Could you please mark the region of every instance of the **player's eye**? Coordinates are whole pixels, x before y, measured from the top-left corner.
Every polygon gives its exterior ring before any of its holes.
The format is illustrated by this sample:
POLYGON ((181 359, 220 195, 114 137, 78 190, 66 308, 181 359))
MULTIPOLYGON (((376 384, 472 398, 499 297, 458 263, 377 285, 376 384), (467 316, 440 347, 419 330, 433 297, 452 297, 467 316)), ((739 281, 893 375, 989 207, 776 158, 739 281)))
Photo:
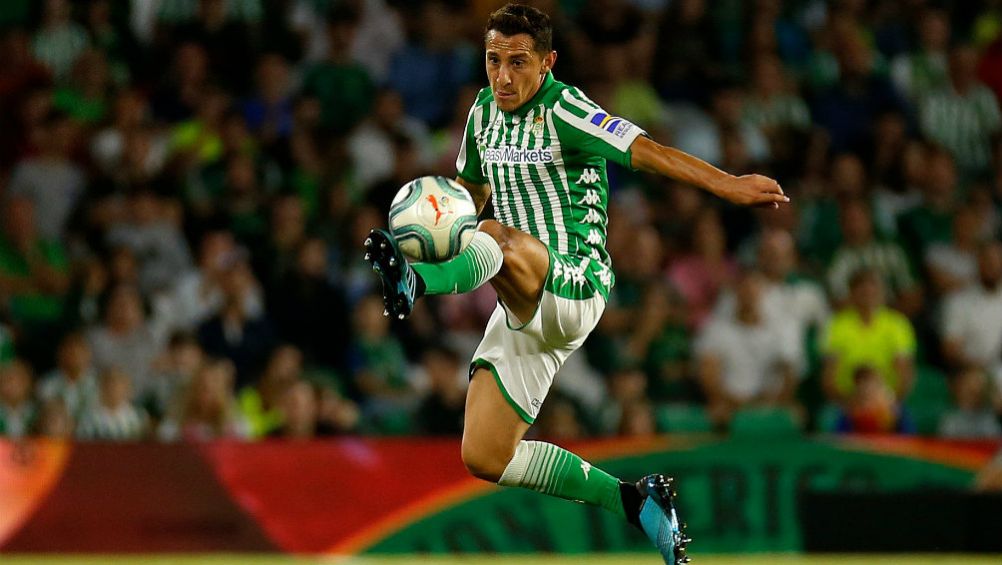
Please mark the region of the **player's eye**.
POLYGON ((513 61, 513 66, 516 68, 520 68, 524 65, 524 61, 520 60, 517 60, 513 61))

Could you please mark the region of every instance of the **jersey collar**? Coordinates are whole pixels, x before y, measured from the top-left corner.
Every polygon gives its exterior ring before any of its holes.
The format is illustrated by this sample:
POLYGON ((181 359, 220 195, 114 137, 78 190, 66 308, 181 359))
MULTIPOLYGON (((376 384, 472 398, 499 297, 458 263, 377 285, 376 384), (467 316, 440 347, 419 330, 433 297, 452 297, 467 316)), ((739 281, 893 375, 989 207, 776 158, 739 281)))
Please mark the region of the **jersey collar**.
POLYGON ((555 82, 551 71, 547 73, 540 87, 531 99, 515 110, 509 113, 513 116, 523 117, 533 108, 537 106, 539 102, 549 89, 555 82))

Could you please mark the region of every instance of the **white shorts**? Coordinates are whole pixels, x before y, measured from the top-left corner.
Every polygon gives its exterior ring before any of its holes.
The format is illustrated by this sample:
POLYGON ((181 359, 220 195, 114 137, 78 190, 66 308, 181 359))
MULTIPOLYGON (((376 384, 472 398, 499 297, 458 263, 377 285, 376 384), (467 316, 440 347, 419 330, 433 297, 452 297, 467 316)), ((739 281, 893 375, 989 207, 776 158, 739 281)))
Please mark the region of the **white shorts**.
POLYGON ((589 333, 594 329, 605 309, 606 301, 599 292, 586 299, 563 298, 544 289, 538 308, 530 320, 521 326, 500 302, 488 322, 483 339, 475 352, 471 367, 471 373, 480 366, 490 370, 505 397, 522 419, 529 423, 533 423, 559 369, 570 355, 583 344, 589 333))

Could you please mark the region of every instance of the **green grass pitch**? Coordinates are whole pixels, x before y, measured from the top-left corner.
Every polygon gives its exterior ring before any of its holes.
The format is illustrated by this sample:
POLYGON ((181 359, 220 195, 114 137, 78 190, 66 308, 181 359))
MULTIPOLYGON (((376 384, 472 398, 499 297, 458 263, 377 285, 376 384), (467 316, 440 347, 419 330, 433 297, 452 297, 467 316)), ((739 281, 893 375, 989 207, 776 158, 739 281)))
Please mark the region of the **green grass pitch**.
MULTIPOLYGON (((0 560, 6 565, 415 565, 658 565, 662 563, 656 555, 646 554, 622 555, 594 555, 550 556, 538 555, 510 556, 487 556, 479 555, 448 557, 414 556, 384 557, 340 557, 302 558, 256 555, 150 555, 120 556, 90 555, 44 556, 0 555, 0 560)), ((936 555, 801 555, 790 554, 768 555, 745 555, 694 556, 693 565, 941 565, 945 563, 964 565, 999 564, 1000 556, 936 555)))

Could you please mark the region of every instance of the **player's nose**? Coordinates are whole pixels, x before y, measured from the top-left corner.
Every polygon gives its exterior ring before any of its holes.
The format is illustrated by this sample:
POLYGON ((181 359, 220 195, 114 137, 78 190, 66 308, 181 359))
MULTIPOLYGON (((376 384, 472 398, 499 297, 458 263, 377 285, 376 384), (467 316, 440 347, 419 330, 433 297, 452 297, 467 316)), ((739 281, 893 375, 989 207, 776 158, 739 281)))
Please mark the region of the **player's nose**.
POLYGON ((499 86, 506 86, 511 84, 511 75, 506 65, 502 65, 499 70, 497 81, 499 86))

